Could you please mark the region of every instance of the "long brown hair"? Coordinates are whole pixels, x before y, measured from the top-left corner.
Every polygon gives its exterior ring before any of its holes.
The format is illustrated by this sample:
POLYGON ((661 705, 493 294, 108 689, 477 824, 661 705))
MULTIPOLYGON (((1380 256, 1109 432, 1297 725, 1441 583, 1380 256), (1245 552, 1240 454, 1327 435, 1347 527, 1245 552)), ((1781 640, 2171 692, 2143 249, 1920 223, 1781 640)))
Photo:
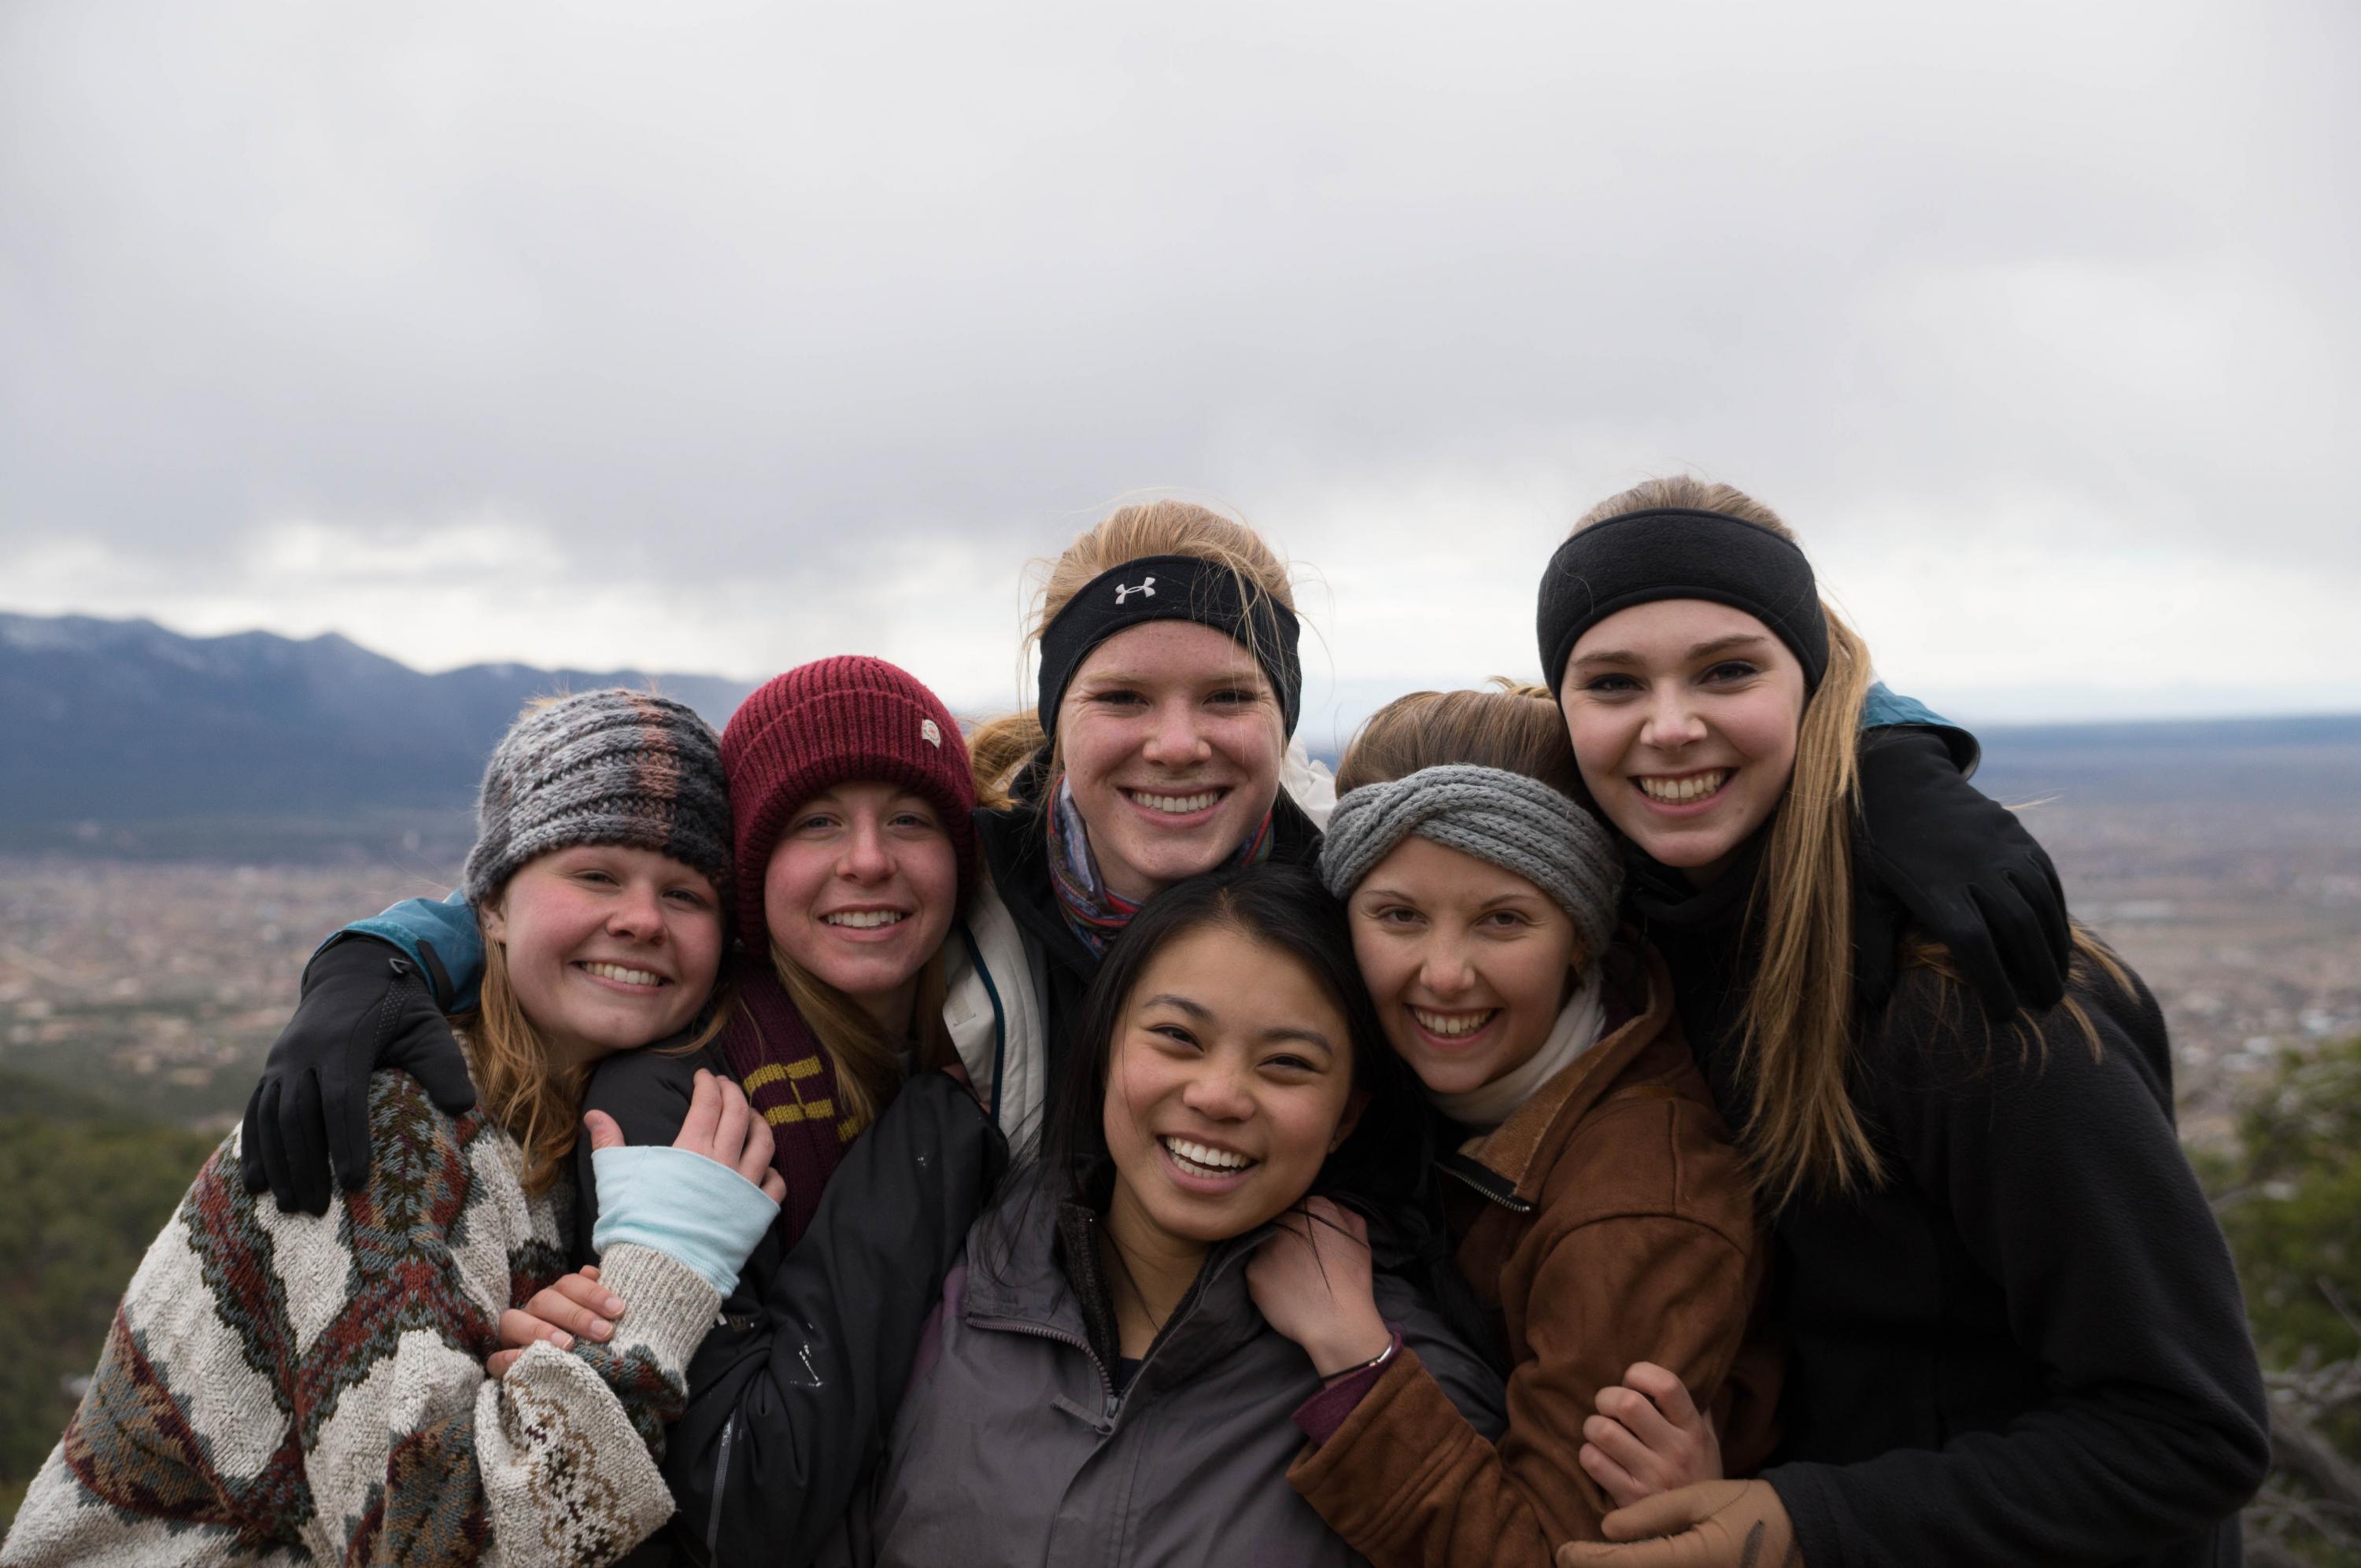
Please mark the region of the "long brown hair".
MULTIPOLYGON (((835 1080, 839 1135, 848 1139, 864 1128, 893 1101, 904 1080, 903 1042, 895 1041, 857 1001, 799 965, 774 939, 769 949, 774 970, 799 1014, 829 1058, 835 1080)), ((949 1064, 955 1051, 942 1014, 947 990, 943 955, 939 950, 920 970, 913 1003, 915 1065, 919 1071, 949 1064)))
MULTIPOLYGON (((528 1195, 539 1196, 556 1180, 576 1144, 589 1063, 558 1067, 546 1037, 524 1014, 507 969, 505 945, 486 936, 478 1009, 453 1016, 451 1023, 462 1044, 480 1102, 487 1113, 521 1145, 525 1163, 522 1184, 528 1195)), ((698 1031, 686 1048, 698 1049, 718 1035, 727 1014, 726 979, 719 981, 698 1031)))
MULTIPOLYGON (((1803 1191, 1846 1193, 1878 1186, 1886 1173, 1849 1090, 1852 1044, 1859 1025, 1853 981, 1852 836, 1860 817, 1857 736, 1873 667, 1859 634, 1823 599, 1828 632, 1828 668, 1803 710, 1791 781, 1775 812, 1745 916, 1749 937, 1759 933, 1761 956, 1741 1010, 1738 1075, 1751 1103, 1741 1150, 1759 1190, 1775 1210, 1803 1191)), ((1628 512, 1657 508, 1706 510, 1741 519, 1795 543, 1795 533, 1773 510, 1731 486, 1679 476, 1650 480, 1602 501, 1576 521, 1573 532, 1628 512)), ((1938 1020, 1982 1015, 1945 949, 1913 932, 1899 955, 1904 963, 1929 970, 1947 989, 1938 1020)), ((2098 968, 2119 984, 2129 983, 2120 965, 2087 931, 2076 927, 2076 975, 2098 968)), ((2010 1025, 2028 1051, 2041 1037, 2036 1016, 2023 1012, 2010 1025)), ((2066 1010, 2096 1053, 2100 1038, 2086 1012, 2070 1001, 2066 1010)))
MULTIPOLYGON (((1165 499, 1122 506, 1076 538, 1049 567, 1026 631, 1026 644, 1037 646, 1049 625, 1082 588, 1104 573, 1128 561, 1154 555, 1186 555, 1224 566, 1237 578, 1242 597, 1257 591, 1292 610, 1295 607, 1289 565, 1257 532, 1242 521, 1191 502, 1165 499)), ((972 768, 980 798, 986 806, 1008 804, 1008 787, 1018 771, 1038 751, 1045 739, 1037 712, 1028 708, 980 723, 967 737, 972 768)))

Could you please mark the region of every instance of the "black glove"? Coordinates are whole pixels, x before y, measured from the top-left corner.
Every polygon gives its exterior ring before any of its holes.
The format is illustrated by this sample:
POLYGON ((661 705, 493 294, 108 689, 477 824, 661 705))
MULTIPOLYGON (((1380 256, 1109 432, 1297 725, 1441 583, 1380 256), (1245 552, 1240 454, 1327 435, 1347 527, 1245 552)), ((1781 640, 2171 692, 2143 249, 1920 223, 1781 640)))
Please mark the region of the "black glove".
MULTIPOLYGON (((2049 857, 2011 812, 1969 784, 1935 731, 1908 726, 1879 729, 1864 739, 1859 758, 1867 879, 1902 905, 1927 937, 1944 944, 1993 1017, 2005 1017, 2020 1007, 2044 1011, 2062 1000, 2071 944, 2065 896, 2049 857)), ((1884 923, 1866 922, 1857 959, 1863 998, 1880 1002, 1892 988, 1894 943, 1869 936, 1884 923)))
POLYGON ((369 1077, 374 1069, 399 1068, 415 1078, 436 1106, 454 1116, 469 1110, 478 1098, 462 1053, 420 968, 390 943, 353 934, 336 940, 315 955, 304 971, 299 1007, 273 1045, 244 1114, 240 1165, 249 1192, 269 1189, 282 1212, 325 1212, 328 1204, 330 1165, 347 1191, 366 1186, 370 1172, 369 1077))

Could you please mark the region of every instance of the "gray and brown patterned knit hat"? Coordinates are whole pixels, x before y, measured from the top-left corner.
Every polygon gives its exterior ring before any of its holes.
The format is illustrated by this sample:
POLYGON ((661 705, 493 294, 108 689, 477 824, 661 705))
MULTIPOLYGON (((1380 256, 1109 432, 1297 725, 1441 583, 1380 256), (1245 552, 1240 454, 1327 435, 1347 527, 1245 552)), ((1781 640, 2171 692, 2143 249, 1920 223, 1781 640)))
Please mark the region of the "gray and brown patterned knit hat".
POLYGON ((481 908, 520 868, 544 853, 581 845, 621 845, 662 852, 711 879, 726 910, 731 899, 731 827, 717 735, 700 716, 676 701, 644 692, 610 687, 563 697, 522 713, 500 741, 486 769, 478 802, 478 838, 467 861, 462 879, 470 902, 481 908))

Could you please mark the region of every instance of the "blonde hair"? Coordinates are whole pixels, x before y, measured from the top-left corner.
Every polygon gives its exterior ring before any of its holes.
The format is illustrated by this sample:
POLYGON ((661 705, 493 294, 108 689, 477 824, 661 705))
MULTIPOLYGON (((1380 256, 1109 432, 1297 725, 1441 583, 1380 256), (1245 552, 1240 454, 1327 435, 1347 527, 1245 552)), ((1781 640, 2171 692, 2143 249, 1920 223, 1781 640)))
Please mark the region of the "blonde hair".
MULTIPOLYGON (((1236 579, 1243 599, 1260 592, 1292 611, 1295 606, 1289 567, 1263 538, 1244 521, 1194 503, 1167 499, 1122 506, 1081 535, 1051 564, 1026 632, 1026 642, 1037 645, 1049 624, 1082 587, 1099 576, 1128 561, 1157 555, 1188 555, 1227 568, 1236 579)), ((980 801, 988 807, 1007 805, 1013 778, 1040 749, 1046 740, 1037 712, 1030 708, 982 722, 968 737, 971 762, 980 801)))
MULTIPOLYGON (((835 1107, 839 1134, 847 1139, 869 1125, 895 1097, 904 1080, 902 1047, 858 1002, 798 964, 774 940, 770 946, 770 959, 776 977, 829 1060, 836 1082, 835 1107)), ((920 1071, 950 1063, 954 1050, 942 1012, 947 990, 942 953, 939 950, 919 970, 912 1014, 916 1037, 915 1065, 920 1071)), ((748 1026, 759 1027, 749 1010, 748 1026)))
MULTIPOLYGON (((560 1176, 577 1139, 581 1099, 590 1063, 556 1067, 547 1038, 525 1014, 508 973, 505 944, 486 936, 478 1009, 452 1018, 484 1112, 519 1143, 524 1157, 523 1188, 530 1197, 545 1192, 560 1176)), ((719 1033, 729 1001, 719 983, 700 1029, 685 1049, 699 1049, 719 1033)))
MULTIPOLYGON (((1751 1102, 1741 1150, 1759 1190, 1775 1210, 1802 1191, 1849 1193, 1881 1184, 1884 1169, 1850 1091, 1849 1074, 1857 1019, 1853 979, 1852 832, 1859 815, 1858 740, 1861 718, 1873 672, 1869 652, 1858 634, 1823 600, 1828 636, 1828 664, 1817 688, 1805 702, 1789 785, 1773 817, 1745 918, 1748 932, 1761 934, 1761 956, 1741 1013, 1738 1077, 1751 1102)), ((1574 532, 1625 513, 1656 508, 1694 509, 1740 518, 1795 543, 1795 534, 1772 509, 1730 485, 1679 476, 1653 479, 1600 502, 1576 522, 1574 532)), ((1928 969, 1951 991, 1964 992, 1959 972, 1943 948, 1914 933, 1898 955, 1905 963, 1928 969)), ((2076 928, 2077 974, 2094 964, 2121 984, 2128 981, 2120 966, 2088 932, 2076 928)), ((2035 1016, 2021 1012, 2012 1025, 2028 1048, 2041 1037, 2035 1016)), ((2096 1053, 2100 1039, 2086 1013, 2070 1001, 2066 1008, 2096 1053)))

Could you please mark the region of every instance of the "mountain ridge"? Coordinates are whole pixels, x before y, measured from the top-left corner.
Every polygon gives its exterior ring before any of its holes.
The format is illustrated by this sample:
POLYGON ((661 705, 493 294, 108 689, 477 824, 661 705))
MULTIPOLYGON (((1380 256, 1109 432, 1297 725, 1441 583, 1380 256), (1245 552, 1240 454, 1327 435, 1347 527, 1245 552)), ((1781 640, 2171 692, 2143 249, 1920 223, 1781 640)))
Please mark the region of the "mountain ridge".
MULTIPOLYGON (((464 847, 481 768, 499 737, 530 696, 608 685, 654 685, 722 725, 753 684, 719 676, 483 663, 427 674, 333 632, 301 640, 260 630, 189 637, 148 620, 0 612, 0 848, 156 850, 313 853, 328 842, 354 843, 351 824, 373 817, 367 841, 417 846, 417 832, 464 847)), ((1977 783, 1995 797, 2174 798, 2246 808, 2361 787, 2361 714, 1976 727, 1987 759, 1977 783)))
POLYGON ((190 638, 144 620, 0 615, 0 820, 13 826, 332 813, 359 807, 445 810, 470 804, 492 745, 531 696, 610 685, 651 685, 691 705, 719 728, 752 685, 717 676, 478 664, 434 674, 420 672, 333 632, 301 641, 261 630, 190 638))

